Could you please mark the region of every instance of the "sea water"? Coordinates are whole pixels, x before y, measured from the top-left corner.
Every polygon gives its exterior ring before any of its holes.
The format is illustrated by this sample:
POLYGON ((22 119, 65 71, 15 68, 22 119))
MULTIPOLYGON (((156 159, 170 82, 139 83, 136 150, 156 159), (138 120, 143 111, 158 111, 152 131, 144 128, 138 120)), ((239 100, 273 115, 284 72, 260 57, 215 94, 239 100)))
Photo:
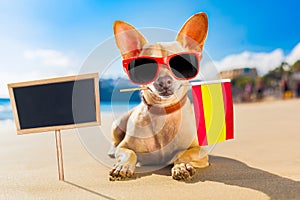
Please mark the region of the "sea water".
MULTIPOLYGON (((100 105, 100 111, 103 112, 109 113, 113 112, 117 113, 121 112, 125 112, 129 110, 138 104, 138 102, 112 102, 114 103, 108 102, 101 102, 100 105)), ((13 120, 13 116, 12 107, 9 99, 0 98, 0 119, 1 121, 6 120, 13 120)))
POLYGON ((10 100, 8 99, 1 99, 0 97, 0 120, 12 120, 13 118, 12 108, 10 102, 10 100))

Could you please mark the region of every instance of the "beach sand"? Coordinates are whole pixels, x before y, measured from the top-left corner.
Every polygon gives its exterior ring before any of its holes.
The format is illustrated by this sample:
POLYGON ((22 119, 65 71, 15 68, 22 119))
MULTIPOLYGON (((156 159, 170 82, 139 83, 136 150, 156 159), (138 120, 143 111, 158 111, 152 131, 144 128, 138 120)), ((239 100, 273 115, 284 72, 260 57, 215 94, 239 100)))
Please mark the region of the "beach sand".
MULTIPOLYGON (((55 143, 55 137, 53 132, 23 135, 17 135, 13 123, 3 121, 0 125, 1 136, 0 143, 0 199, 300 199, 300 116, 300 100, 289 100, 235 105, 236 131, 236 136, 234 140, 217 144, 210 154, 211 166, 205 169, 198 170, 192 181, 186 182, 181 182, 173 180, 170 175, 170 166, 154 172, 140 175, 136 179, 119 182, 110 182, 108 176, 109 168, 101 163, 87 152, 78 135, 78 130, 70 130, 62 131, 63 154, 65 174, 65 181, 58 181, 57 165, 55 143)), ((111 115, 102 113, 102 130, 109 133, 112 119, 111 115)), ((99 151, 104 155, 108 145, 99 146, 99 151)))

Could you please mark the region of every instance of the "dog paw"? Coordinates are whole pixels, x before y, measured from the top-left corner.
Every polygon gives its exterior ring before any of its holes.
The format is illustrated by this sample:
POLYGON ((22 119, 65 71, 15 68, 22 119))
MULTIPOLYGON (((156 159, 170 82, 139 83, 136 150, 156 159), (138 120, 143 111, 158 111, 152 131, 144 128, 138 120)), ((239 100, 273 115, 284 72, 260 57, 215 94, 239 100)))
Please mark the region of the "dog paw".
POLYGON ((112 144, 108 152, 107 153, 109 157, 114 158, 115 158, 115 155, 116 149, 115 145, 112 144))
POLYGON ((110 177, 109 178, 110 181, 118 181, 125 180, 125 179, 134 177, 134 166, 132 166, 128 164, 116 163, 113 168, 109 173, 110 177))
POLYGON ((180 164, 175 164, 171 171, 173 179, 178 180, 190 180, 193 175, 194 175, 196 171, 192 165, 187 163, 188 164, 182 163, 180 164))

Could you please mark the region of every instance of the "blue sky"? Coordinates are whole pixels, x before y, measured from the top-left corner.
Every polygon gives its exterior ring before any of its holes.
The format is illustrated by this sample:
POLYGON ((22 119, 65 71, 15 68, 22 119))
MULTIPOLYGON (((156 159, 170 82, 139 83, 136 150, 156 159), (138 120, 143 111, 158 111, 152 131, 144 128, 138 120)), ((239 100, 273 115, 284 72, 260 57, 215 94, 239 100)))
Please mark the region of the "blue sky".
MULTIPOLYGON (((260 1, 256 0, 248 1, 231 0, 227 1, 207 0, 202 1, 188 0, 154 0, 150 1, 142 0, 129 0, 125 1, 117 0, 112 1, 80 0, 67 1, 49 0, 42 1, 34 0, 0 1, 0 45, 0 68, 4 81, 11 81, 43 77, 54 75, 72 73, 97 45, 113 35, 112 26, 113 22, 120 19, 128 22, 138 28, 149 27, 158 27, 171 29, 177 31, 190 16, 201 11, 207 13, 209 18, 209 33, 205 46, 205 50, 216 63, 222 65, 232 62, 232 57, 236 60, 245 59, 236 65, 258 59, 258 63, 262 58, 266 64, 268 60, 274 60, 272 56, 281 58, 274 65, 285 59, 295 60, 300 50, 300 46, 296 48, 300 40, 300 3, 296 0, 276 1, 260 1), (60 71, 63 73, 53 73, 53 71, 60 71), (52 63, 53 69, 48 69, 52 63), (72 65, 72 71, 67 69, 72 65)), ((7 92, 0 88, 0 95, 7 92)))
POLYGON ((300 1, 260 1, 256 0, 248 1, 231 0, 227 1, 219 1, 215 0, 211 1, 158 0, 146 1, 137 0, 125 1, 118 0, 110 1, 94 1, 90 0, 80 1, 76 0, 72 1, 36 1, 30 0, 5 2, 0 8, 2 17, 5 19, 11 29, 10 33, 17 40, 26 41, 40 48, 58 48, 61 50, 75 50, 84 53, 94 47, 99 43, 112 35, 112 24, 117 18, 128 22, 139 28, 146 27, 162 27, 175 30, 179 30, 182 25, 191 15, 200 11, 206 12, 209 17, 209 33, 206 44, 207 52, 208 50, 213 58, 220 59, 229 54, 236 53, 244 50, 255 51, 270 51, 276 48, 282 48, 286 54, 299 42, 300 30, 300 13, 298 9, 300 6, 300 1), (16 32, 18 28, 22 32, 16 32))

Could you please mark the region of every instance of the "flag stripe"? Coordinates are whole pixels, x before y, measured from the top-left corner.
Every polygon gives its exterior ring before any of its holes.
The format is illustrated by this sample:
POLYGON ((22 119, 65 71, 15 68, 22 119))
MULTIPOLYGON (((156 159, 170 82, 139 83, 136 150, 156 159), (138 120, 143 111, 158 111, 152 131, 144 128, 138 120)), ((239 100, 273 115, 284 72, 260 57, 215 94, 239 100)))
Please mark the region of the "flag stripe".
POLYGON ((214 144, 226 140, 226 133, 225 114, 224 109, 223 96, 222 92, 223 92, 221 84, 209 84, 207 85, 202 85, 201 90, 202 88, 202 96, 204 112, 206 129, 207 131, 207 138, 208 144, 214 144))
POLYGON ((234 137, 234 125, 233 114, 233 110, 232 93, 231 86, 230 82, 225 82, 223 83, 222 83, 224 107, 225 111, 226 127, 226 140, 235 138, 234 137))
POLYGON ((198 139, 198 143, 200 146, 204 146, 207 145, 206 129, 205 122, 203 104, 201 90, 201 86, 199 85, 195 86, 192 86, 193 100, 194 106, 194 110, 196 121, 197 131, 198 139))

